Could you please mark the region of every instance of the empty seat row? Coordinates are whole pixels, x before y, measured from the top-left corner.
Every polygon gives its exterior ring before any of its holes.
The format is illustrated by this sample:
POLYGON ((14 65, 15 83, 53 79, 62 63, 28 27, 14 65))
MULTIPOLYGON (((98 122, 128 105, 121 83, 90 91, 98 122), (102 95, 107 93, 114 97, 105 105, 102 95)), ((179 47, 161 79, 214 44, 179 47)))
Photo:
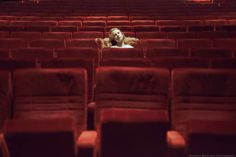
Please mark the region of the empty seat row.
MULTIPOLYGON (((129 156, 136 155, 142 157, 146 155, 153 156, 160 154, 164 156, 168 155, 176 144, 189 153, 199 153, 203 150, 204 153, 209 153, 219 152, 216 149, 217 143, 221 145, 220 153, 234 153, 235 140, 229 142, 221 143, 221 139, 229 135, 231 140, 235 138, 235 131, 230 132, 226 129, 232 129, 235 119, 234 98, 235 96, 233 82, 235 82, 235 71, 229 70, 184 69, 177 69, 173 71, 171 76, 167 69, 139 68, 128 68, 104 67, 97 69, 96 105, 95 110, 96 129, 98 132, 98 155, 106 157, 111 155, 116 156, 129 156), (169 131, 169 116, 168 111, 169 105, 169 99, 172 99, 171 112, 171 128, 182 133, 185 139, 176 137, 182 137, 178 132, 169 131), (195 144, 200 141, 204 143, 207 139, 210 148, 207 152, 204 147, 195 144), (208 120, 211 125, 208 129, 204 129, 204 125, 208 120), (210 139, 215 136, 214 129, 217 130, 217 138, 210 139), (169 91, 170 81, 171 83, 172 94, 170 95, 169 91), (194 120, 201 120, 201 123, 191 122, 194 120), (211 121, 217 121, 217 125, 213 125, 211 121), (178 138, 177 143, 173 139, 178 138), (135 141, 137 138, 142 140, 135 141), (220 124, 224 124, 222 128, 220 124)), ((58 133, 58 128, 61 134, 51 134, 57 136, 65 139, 67 131, 69 137, 73 136, 71 128, 71 122, 67 123, 62 119, 71 117, 79 130, 84 128, 85 117, 82 113, 87 112, 79 104, 83 104, 87 100, 80 94, 81 84, 86 90, 86 85, 82 82, 78 84, 73 81, 84 81, 79 77, 74 77, 70 72, 77 73, 77 74, 85 70, 75 69, 67 70, 44 69, 46 70, 30 69, 32 70, 18 70, 13 74, 14 88, 14 104, 12 117, 14 121, 8 121, 4 131, 10 152, 16 156, 24 152, 26 157, 33 152, 26 149, 33 144, 32 142, 33 137, 39 140, 36 147, 44 151, 45 147, 39 146, 52 139, 47 138, 47 132, 53 132, 58 133), (23 152, 15 146, 21 140, 20 136, 29 138, 24 148, 22 146, 23 152), (49 119, 53 122, 48 121, 42 125, 36 121, 30 121, 37 119, 49 119), (28 131, 32 136, 25 134, 18 134, 23 131, 28 131), (77 98, 74 93, 79 93, 77 98), (19 137, 17 142, 14 137, 19 137), (34 78, 34 82, 28 81, 34 78), (43 86, 47 83, 51 85, 43 86), (22 125, 27 127, 22 128, 22 125)), ((60 148, 60 143, 57 143, 57 147, 55 148, 60 148)), ((65 150, 64 146, 59 151, 65 150)))
POLYGON ((128 25, 124 25, 122 21, 120 24, 105 26, 93 25, 95 26, 86 26, 66 25, 51 26, 33 25, 6 25, 0 26, 0 31, 9 31, 13 32, 22 31, 27 31, 32 32, 30 31, 47 32, 69 32, 90 31, 100 31, 105 32, 110 30, 111 28, 116 27, 120 28, 123 31, 146 32, 196 32, 211 31, 209 32, 216 31, 227 31, 232 32, 230 31, 235 31, 235 25, 215 25, 217 26, 211 25, 205 25, 191 26, 187 26, 181 25, 183 26, 176 25, 164 26, 166 25, 161 26, 151 25, 136 25, 132 26, 128 25))
MULTIPOLYGON (((193 39, 140 39, 140 40, 139 44, 135 47, 148 48, 158 47, 183 48, 231 48, 231 49, 235 48, 235 45, 236 39, 234 38, 209 39, 205 38, 197 39, 191 38, 193 39)), ((12 48, 10 49, 17 48, 38 47, 52 48, 56 48, 77 47, 82 47, 87 48, 85 47, 94 48, 98 48, 98 47, 94 39, 44 39, 40 39, 28 40, 16 38, 3 38, 5 39, 0 39, 0 48, 12 48)))

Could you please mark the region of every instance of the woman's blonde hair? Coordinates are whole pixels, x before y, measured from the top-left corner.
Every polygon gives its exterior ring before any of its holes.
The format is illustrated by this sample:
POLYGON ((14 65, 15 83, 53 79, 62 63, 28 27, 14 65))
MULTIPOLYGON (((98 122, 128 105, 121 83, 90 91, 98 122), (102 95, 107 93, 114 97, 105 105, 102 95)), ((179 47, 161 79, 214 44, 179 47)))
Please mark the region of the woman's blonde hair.
POLYGON ((123 32, 118 28, 112 28, 111 30, 110 28, 109 37, 102 39, 100 38, 96 39, 97 44, 99 40, 99 42, 101 42, 99 46, 101 46, 101 48, 108 48, 114 45, 116 45, 116 41, 114 39, 112 32, 115 30, 120 30, 121 34, 122 33, 124 37, 124 44, 128 44, 134 46, 138 43, 139 40, 137 38, 131 37, 126 37, 123 32))

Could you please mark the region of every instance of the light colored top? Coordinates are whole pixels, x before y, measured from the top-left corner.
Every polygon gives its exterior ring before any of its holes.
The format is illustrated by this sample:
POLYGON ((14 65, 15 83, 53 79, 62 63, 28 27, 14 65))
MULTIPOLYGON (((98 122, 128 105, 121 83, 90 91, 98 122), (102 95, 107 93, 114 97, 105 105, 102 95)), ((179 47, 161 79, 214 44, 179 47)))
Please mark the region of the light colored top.
POLYGON ((124 45, 120 47, 116 45, 115 46, 111 46, 111 48, 134 48, 134 47, 128 44, 124 45))

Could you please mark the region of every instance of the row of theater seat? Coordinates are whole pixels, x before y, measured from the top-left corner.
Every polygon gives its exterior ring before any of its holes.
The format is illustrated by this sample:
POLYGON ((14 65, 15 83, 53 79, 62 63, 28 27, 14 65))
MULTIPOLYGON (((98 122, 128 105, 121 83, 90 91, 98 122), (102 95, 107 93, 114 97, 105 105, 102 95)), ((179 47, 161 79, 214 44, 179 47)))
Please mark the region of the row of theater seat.
POLYGON ((67 155, 71 157, 76 156, 75 142, 77 146, 79 156, 91 156, 96 154, 101 157, 127 157, 132 156, 143 157, 147 156, 152 157, 160 155, 166 157, 180 157, 203 154, 235 155, 236 135, 235 118, 236 74, 235 70, 195 69, 175 69, 170 73, 169 69, 155 68, 101 67, 97 69, 96 79, 95 106, 87 105, 87 75, 85 69, 25 69, 13 71, 12 77, 9 71, 0 71, 1 102, 1 125, 5 122, 3 131, 8 148, 12 157, 55 156, 63 157, 67 155), (94 117, 95 131, 87 131, 87 115, 92 113, 94 117))
MULTIPOLYGON (((160 26, 152 25, 137 25, 133 26, 125 25, 121 20, 120 24, 116 24, 107 26, 100 26, 97 24, 98 22, 91 26, 77 26, 76 24, 66 25, 51 26, 43 25, 33 25, 35 24, 29 25, 4 25, 0 26, 0 31, 29 31, 50 32, 69 32, 88 31, 99 31, 104 32, 108 31, 112 28, 116 27, 120 28, 123 31, 144 32, 190 32, 211 31, 235 31, 235 24, 223 25, 185 25, 164 25, 160 26)), ((74 22, 69 21, 72 23, 77 23, 76 21, 74 22)))
MULTIPOLYGON (((27 40, 40 39, 77 39, 75 38, 82 39, 87 39, 102 38, 107 37, 109 36, 109 32, 104 33, 100 31, 89 31, 69 32, 45 32, 25 31, 0 31, 0 37, 1 39, 8 38, 18 38, 27 40)), ((213 31, 215 32, 207 31, 202 31, 200 32, 124 32, 125 36, 130 37, 135 37, 141 39, 193 39, 204 38, 208 39, 208 38, 212 39, 223 38, 235 38, 236 36, 236 35, 235 31, 213 31)))
POLYGON ((129 49, 125 49, 119 48, 115 49, 111 48, 105 48, 100 51, 95 48, 60 48, 56 49, 39 47, 35 47, 33 48, 20 48, 10 49, 4 48, 0 49, 0 58, 8 60, 15 59, 39 60, 60 59, 90 59, 95 61, 96 65, 99 65, 99 61, 101 61, 104 59, 153 59, 163 57, 181 57, 204 58, 235 58, 235 49, 227 48, 204 48, 196 47, 191 49, 187 48, 150 47, 146 49, 137 48, 129 49))
MULTIPOLYGON (((235 38, 230 38, 210 39, 203 38, 199 39, 140 39, 139 43, 135 47, 146 48, 160 47, 179 48, 235 48, 235 44, 236 40, 235 38)), ((28 40, 16 38, 2 38, 4 39, 0 39, 0 48, 20 48, 35 47, 56 48, 78 47, 82 47, 87 48, 85 47, 94 48, 98 48, 98 46, 95 41, 94 39, 36 39, 28 40)))

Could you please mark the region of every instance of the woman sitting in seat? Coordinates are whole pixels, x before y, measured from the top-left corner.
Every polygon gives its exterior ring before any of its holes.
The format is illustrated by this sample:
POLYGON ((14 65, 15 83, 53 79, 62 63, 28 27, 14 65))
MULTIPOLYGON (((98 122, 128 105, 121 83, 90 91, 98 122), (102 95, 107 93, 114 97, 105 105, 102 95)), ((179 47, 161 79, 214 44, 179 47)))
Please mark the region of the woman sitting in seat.
POLYGON ((126 37, 122 31, 120 29, 116 28, 112 28, 110 31, 109 36, 108 38, 100 39, 102 38, 98 38, 97 37, 96 42, 99 46, 99 47, 104 48, 134 48, 134 44, 135 46, 138 42, 138 39, 136 38, 130 37, 126 37))

